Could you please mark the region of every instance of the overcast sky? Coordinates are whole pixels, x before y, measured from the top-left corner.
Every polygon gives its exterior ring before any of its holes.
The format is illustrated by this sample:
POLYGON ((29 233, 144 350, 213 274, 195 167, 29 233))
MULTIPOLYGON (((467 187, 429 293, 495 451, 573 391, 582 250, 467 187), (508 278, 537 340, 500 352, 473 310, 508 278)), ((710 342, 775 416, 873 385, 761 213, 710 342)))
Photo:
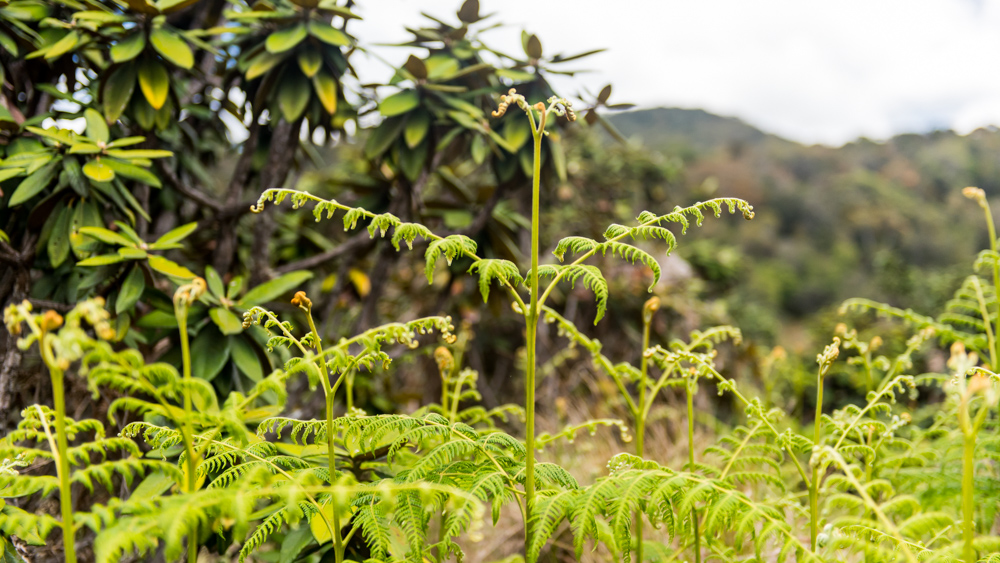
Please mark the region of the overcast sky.
MULTIPOLYGON (((950 128, 965 133, 982 126, 1000 124, 1000 0, 545 0, 481 0, 484 13, 496 13, 490 21, 503 21, 507 26, 482 35, 485 42, 503 51, 520 53, 521 28, 539 35, 546 54, 570 54, 601 47, 609 50, 575 63, 575 67, 593 71, 579 76, 560 91, 574 95, 581 85, 595 92, 608 82, 615 84, 612 102, 632 102, 644 107, 702 108, 718 114, 736 116, 763 129, 802 142, 838 145, 862 136, 881 140, 898 133, 950 128)), ((401 41, 409 37, 402 28, 421 21, 420 10, 453 22, 461 0, 361 0, 355 10, 366 19, 350 28, 364 43, 401 41)), ((386 80, 390 72, 385 64, 374 60, 359 67, 363 80, 386 80)), ((403 61, 402 50, 383 49, 376 52, 391 61, 403 61)))

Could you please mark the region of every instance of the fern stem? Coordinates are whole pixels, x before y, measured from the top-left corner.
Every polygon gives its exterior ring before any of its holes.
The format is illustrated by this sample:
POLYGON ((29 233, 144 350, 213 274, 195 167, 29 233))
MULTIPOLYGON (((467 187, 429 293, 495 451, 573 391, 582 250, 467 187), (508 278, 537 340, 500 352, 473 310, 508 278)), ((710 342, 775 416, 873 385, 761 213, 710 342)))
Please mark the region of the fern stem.
POLYGON ((976 551, 974 546, 975 532, 975 516, 974 481, 976 437, 974 433, 964 434, 963 445, 962 505, 963 559, 965 563, 976 563, 976 551))
MULTIPOLYGON (((633 413, 635 419, 636 445, 636 455, 640 458, 644 457, 644 437, 646 422, 646 397, 648 382, 648 358, 645 351, 649 348, 650 330, 653 309, 652 311, 648 301, 643 310, 643 329, 641 350, 638 407, 633 413)), ((637 562, 642 563, 644 555, 643 542, 643 523, 642 512, 637 510, 635 515, 636 521, 636 534, 637 543, 636 548, 637 562)), ((650 397, 650 403, 656 397, 650 397)))
MULTIPOLYGON (((996 230, 988 200, 984 197, 982 201, 982 206, 985 215, 990 242, 990 248, 994 255, 998 252, 997 237, 996 230)), ((1000 263, 994 259, 993 268, 993 277, 995 294, 998 300, 997 320, 995 322, 994 334, 1000 334, 1000 263)), ((998 369, 996 362, 1000 353, 1000 347, 995 344, 991 349, 992 369, 994 370, 998 369)), ((985 325, 990 326, 988 318, 985 325)))
MULTIPOLYGON (((810 510, 810 548, 815 552, 817 548, 817 540, 819 525, 818 494, 819 484, 819 463, 813 463, 811 480, 809 484, 810 510)), ((824 371, 822 363, 817 374, 817 393, 814 424, 814 446, 818 446, 822 438, 822 415, 824 384, 824 371)))
MULTIPOLYGON (((333 438, 334 418, 333 410, 335 397, 335 393, 331 386, 326 362, 323 356, 322 342, 311 313, 311 303, 303 292, 298 306, 305 311, 314 346, 318 355, 317 362, 320 368, 322 386, 324 391, 327 440, 327 447, 328 469, 330 477, 330 484, 333 484, 336 467, 335 443, 333 438)), ((333 509, 333 522, 326 521, 334 542, 335 563, 342 563, 344 556, 344 548, 339 515, 339 507, 334 504, 333 509)), ((352 380, 349 375, 347 379, 348 393, 348 404, 351 405, 352 380)), ((297 299, 300 294, 296 294, 297 299)))
MULTIPOLYGON (((696 382, 692 379, 687 382, 685 387, 687 411, 689 458, 689 471, 693 471, 695 460, 694 429, 693 386, 696 382)), ((701 541, 699 527, 698 515, 696 509, 692 507, 692 512, 691 516, 693 525, 694 537, 695 563, 701 563, 701 541)))
POLYGON ((539 123, 536 125, 533 113, 530 109, 527 113, 532 129, 533 143, 532 209, 531 222, 531 269, 529 274, 531 282, 530 304, 525 315, 526 323, 526 391, 525 400, 526 422, 525 500, 525 556, 528 556, 532 535, 532 512, 535 494, 535 389, 537 332, 539 316, 539 260, 541 144, 546 124, 547 110, 541 109, 539 123))
MULTIPOLYGON (((57 365, 47 342, 43 341, 40 347, 43 357, 49 369, 52 388, 55 414, 56 442, 53 454, 56 458, 60 493, 60 504, 63 534, 64 554, 67 563, 76 563, 75 542, 75 531, 71 490, 71 479, 69 461, 67 454, 68 446, 65 417, 65 404, 64 373, 57 365)), ((44 414, 40 413, 40 419, 45 422, 44 414)))
MULTIPOLYGON (((184 383, 183 394, 184 419, 180 425, 186 460, 185 467, 187 492, 192 493, 197 489, 196 456, 193 445, 191 424, 192 402, 190 386, 192 378, 190 347, 187 321, 189 292, 185 294, 182 286, 175 295, 174 300, 175 316, 178 324, 182 361, 182 375, 184 383)), ((196 563, 198 546, 197 537, 198 533, 196 526, 187 541, 187 563, 196 563)))

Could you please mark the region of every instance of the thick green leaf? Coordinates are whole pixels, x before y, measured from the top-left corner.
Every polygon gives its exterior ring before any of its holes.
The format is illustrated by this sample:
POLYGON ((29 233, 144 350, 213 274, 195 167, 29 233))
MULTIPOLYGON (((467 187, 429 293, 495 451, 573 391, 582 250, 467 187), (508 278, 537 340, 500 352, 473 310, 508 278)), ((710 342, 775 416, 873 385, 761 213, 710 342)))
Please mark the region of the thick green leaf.
POLYGON ((51 180, 55 178, 58 171, 57 168, 62 159, 58 159, 50 162, 27 177, 20 183, 11 196, 7 206, 12 207, 18 205, 30 199, 48 186, 51 180))
POLYGON ((174 156, 173 152, 165 150, 143 150, 141 149, 129 150, 110 149, 106 151, 108 156, 121 159, 144 159, 167 158, 174 156))
POLYGON ((86 134, 89 138, 106 143, 109 141, 110 137, 109 129, 104 117, 98 112, 91 108, 87 108, 84 112, 86 124, 86 134))
POLYGON ((141 90, 149 104, 154 110, 158 110, 165 104, 169 91, 169 75, 165 67, 157 61, 151 59, 147 59, 140 64, 138 73, 139 83, 141 90))
POLYGON ((213 321, 218 327, 222 333, 228 335, 242 333, 242 320, 231 311, 221 307, 216 307, 209 310, 209 315, 213 321))
POLYGON ((14 57, 17 57, 19 53, 19 50, 16 43, 14 39, 7 34, 0 31, 0 46, 4 49, 14 57))
POLYGON ((220 298, 225 297, 225 287, 222 278, 212 266, 206 266, 205 273, 205 278, 210 292, 215 296, 220 298))
POLYGON ((159 328, 176 329, 178 326, 177 321, 173 313, 159 310, 153 310, 138 320, 136 324, 141 327, 148 328, 159 328))
POLYGON ((349 37, 343 32, 323 22, 311 20, 308 25, 308 30, 309 34, 326 43, 335 46, 343 47, 350 46, 351 42, 349 37))
POLYGON ((145 250, 138 248, 124 246, 118 248, 118 254, 125 259, 132 260, 137 260, 146 259, 149 255, 145 250))
POLYGON ((313 78, 319 70, 322 64, 322 57, 318 51, 309 49, 311 50, 301 50, 297 56, 297 62, 304 75, 309 78, 313 78))
POLYGON ((134 65, 130 64, 120 67, 109 76, 104 86, 103 93, 103 103, 104 113, 109 122, 116 122, 126 108, 135 88, 136 76, 134 65))
POLYGON ((85 236, 96 239, 104 243, 117 246, 122 246, 135 247, 134 243, 120 234, 105 228, 97 227, 82 227, 78 229, 79 233, 85 236))
POLYGON ((77 31, 73 30, 66 34, 58 41, 46 49, 44 55, 47 60, 51 60, 56 59, 69 52, 79 45, 81 38, 77 31))
POLYGON ((106 255, 100 255, 91 257, 80 261, 75 264, 78 266, 102 266, 116 263, 124 261, 124 257, 118 254, 108 254, 106 255))
POLYGON ((509 146, 513 149, 512 152, 517 152, 527 141, 531 136, 531 128, 529 123, 524 119, 511 119, 506 121, 504 126, 503 135, 509 146))
POLYGON ((247 308, 251 306, 265 303, 274 300, 294 288, 301 286, 301 284, 312 277, 314 273, 304 270, 291 272, 253 288, 241 299, 236 303, 242 307, 247 308))
POLYGON ((310 97, 310 91, 309 84, 304 76, 297 72, 296 71, 286 72, 280 85, 280 89, 278 93, 278 103, 285 120, 291 123, 296 121, 301 115, 305 109, 310 97))
POLYGON ((55 223, 51 232, 50 232, 46 247, 50 262, 53 267, 58 267, 68 258, 70 250, 70 235, 72 210, 69 206, 61 204, 55 219, 55 223))
POLYGON ((197 229, 198 224, 197 222, 193 222, 175 228, 158 238, 153 244, 155 245, 176 243, 184 239, 197 229))
POLYGON ((139 29, 120 41, 111 46, 110 55, 113 62, 118 63, 129 61, 137 57, 144 50, 146 43, 146 37, 143 31, 139 29))
POLYGON ((191 348, 192 376, 210 381, 216 377, 228 361, 230 353, 230 339, 223 336, 209 325, 201 331, 192 343, 191 348))
POLYGON ((306 38, 307 32, 305 25, 299 24, 272 32, 268 37, 265 43, 265 47, 268 52, 273 54, 282 53, 293 48, 306 38))
POLYGON ((133 266, 129 274, 125 279, 120 289, 115 302, 115 309, 117 315, 132 308, 141 296, 145 288, 145 278, 141 268, 138 266, 133 266))
POLYGON ((101 162, 111 169, 116 174, 127 178, 141 182, 155 188, 161 188, 162 184, 158 177, 157 177, 147 169, 128 163, 122 161, 109 158, 105 158, 101 162))
POLYGON ((408 117, 404 132, 404 138, 408 147, 412 149, 419 145, 422 140, 426 137, 431 121, 430 115, 424 111, 415 112, 408 117))
POLYGON ((24 168, 9 168, 0 170, 0 182, 4 181, 24 173, 24 168))
POLYGON ((171 30, 162 27, 153 29, 150 35, 150 42, 156 51, 169 61, 179 67, 186 69, 192 68, 194 61, 193 53, 185 40, 180 37, 177 33, 171 30))
POLYGON ((398 136, 403 128, 405 120, 401 117, 393 117, 384 120, 376 127, 370 133, 364 149, 364 154, 366 158, 373 159, 384 153, 398 136))
POLYGON ((312 78, 312 84, 318 98, 326 111, 331 115, 336 113, 337 107, 337 82, 326 70, 322 70, 312 78))
POLYGON ((231 344, 230 348, 232 358, 238 370, 248 377, 251 381, 258 382, 263 378, 263 369, 259 358, 254 350, 253 345, 249 343, 245 337, 237 336, 230 337, 231 344))
POLYGON ((246 80, 252 80, 268 72, 286 58, 286 54, 274 54, 264 51, 252 59, 254 60, 247 68, 245 75, 246 80))
POLYGON ((399 115, 407 112, 416 107, 419 103, 419 94, 413 90, 403 90, 384 99, 379 105, 379 111, 385 117, 389 117, 399 115))
POLYGON ((98 159, 87 161, 82 168, 84 174, 96 182, 107 182, 113 180, 115 177, 115 172, 110 166, 98 159))
POLYGON ((121 15, 103 11, 81 11, 73 13, 73 19, 78 20, 92 21, 102 23, 124 23, 130 20, 126 17, 121 15))
POLYGON ((158 255, 149 255, 148 258, 149 265, 155 270, 168 276, 185 279, 191 279, 197 276, 188 269, 170 260, 158 255))

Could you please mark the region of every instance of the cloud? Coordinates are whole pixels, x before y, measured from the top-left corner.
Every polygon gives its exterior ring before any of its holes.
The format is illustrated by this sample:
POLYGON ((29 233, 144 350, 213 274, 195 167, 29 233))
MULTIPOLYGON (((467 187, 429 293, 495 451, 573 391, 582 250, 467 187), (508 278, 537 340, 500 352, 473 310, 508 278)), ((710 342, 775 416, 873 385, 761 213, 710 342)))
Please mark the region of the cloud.
MULTIPOLYGON (((664 106, 695 107, 722 114, 737 116, 766 130, 807 143, 839 144, 863 135, 878 140, 898 133, 951 127, 961 132, 1000 122, 1000 74, 997 62, 1000 46, 1000 0, 961 2, 938 0, 849 0, 802 2, 798 0, 705 0, 697 2, 674 0, 575 0, 572 4, 531 0, 481 0, 484 12, 494 12, 508 26, 488 32, 483 38, 492 46, 515 53, 520 51, 519 34, 522 27, 541 36, 546 52, 573 53, 606 46, 610 51, 580 61, 578 67, 594 71, 572 79, 554 81, 565 93, 576 94, 584 84, 592 93, 609 81, 615 85, 615 100, 636 102, 645 107, 664 106)), ((358 6, 366 19, 351 30, 367 42, 405 41, 404 25, 414 26, 421 10, 450 19, 461 1, 421 0, 381 0, 358 6)), ((373 61, 361 66, 366 80, 387 79, 388 67, 373 61)), ((397 64, 405 57, 405 50, 377 49, 378 54, 397 64)))

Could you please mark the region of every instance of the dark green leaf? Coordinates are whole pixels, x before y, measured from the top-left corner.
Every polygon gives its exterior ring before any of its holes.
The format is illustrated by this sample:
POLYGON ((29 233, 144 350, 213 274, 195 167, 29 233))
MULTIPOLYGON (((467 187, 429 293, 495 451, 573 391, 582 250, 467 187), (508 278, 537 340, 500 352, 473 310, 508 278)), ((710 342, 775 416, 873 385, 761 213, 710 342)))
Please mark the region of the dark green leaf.
POLYGON ((223 336, 209 325, 201 331, 192 343, 191 348, 192 376, 209 381, 216 377, 229 359, 230 347, 230 339, 223 336))
POLYGON ((124 177, 141 182, 155 188, 162 187, 161 181, 153 174, 144 168, 125 162, 109 158, 104 158, 101 162, 108 167, 115 173, 124 177))
POLYGON ((116 263, 124 261, 124 257, 118 254, 108 254, 106 255, 100 255, 91 257, 80 261, 75 264, 78 266, 102 266, 116 263))
POLYGON ((108 143, 110 136, 109 129, 104 117, 98 112, 91 108, 87 108, 84 113, 86 124, 86 135, 90 138, 101 142, 108 143))
POLYGON ((122 284, 115 302, 115 308, 116 314, 120 314, 125 311, 130 310, 136 303, 141 296, 145 288, 145 278, 141 268, 134 265, 122 284))
POLYGON ((88 226, 79 228, 78 232, 83 235, 100 241, 106 244, 118 246, 123 246, 134 247, 134 243, 120 234, 105 228, 88 226))
POLYGON ((150 35, 150 42, 156 51, 160 53, 167 60, 181 68, 188 69, 192 68, 194 61, 193 53, 185 40, 173 31, 161 27, 153 29, 150 35))
POLYGON ((150 267, 159 272, 171 277, 186 279, 193 279, 196 275, 188 269, 170 260, 157 255, 149 255, 148 259, 150 267))
POLYGON ((225 297, 225 293, 224 284, 221 277, 215 269, 211 266, 206 266, 205 273, 205 278, 210 292, 215 296, 221 298, 225 297))
POLYGON ((46 188, 55 177, 58 171, 57 168, 61 160, 61 158, 50 162, 27 177, 20 183, 11 196, 7 206, 12 207, 18 205, 30 199, 46 188))
POLYGON ((87 161, 82 168, 84 174, 96 182, 109 182, 115 178, 115 171, 109 166, 99 159, 87 161))
POLYGON ((412 149, 419 145, 426 136, 430 126, 431 119, 429 114, 424 111, 419 111, 412 114, 408 117, 404 132, 404 138, 408 147, 412 149))
POLYGON ((405 113, 416 107, 419 103, 419 94, 413 90, 403 90, 384 99, 379 105, 379 111, 385 117, 391 117, 405 113))
POLYGON ((335 46, 343 47, 350 46, 350 38, 343 32, 325 23, 311 20, 308 25, 308 30, 309 34, 326 43, 335 46))
POLYGON ((240 306, 246 308, 272 301, 294 288, 301 286, 301 284, 312 277, 313 273, 308 271, 300 270, 301 271, 290 272, 256 287, 247 292, 245 296, 236 303, 240 306))
POLYGON ((293 26, 277 30, 271 33, 267 38, 265 45, 266 50, 270 53, 275 54, 282 53, 291 49, 298 45, 307 35, 306 26, 300 23, 293 26))
POLYGON ((301 50, 297 56, 297 62, 304 75, 309 78, 313 78, 319 70, 322 64, 322 57, 319 52, 312 50, 301 50))
POLYGON ((197 229, 198 224, 197 222, 193 222, 175 228, 158 238, 153 244, 155 245, 176 243, 184 239, 197 229))
POLYGON ((313 86, 318 98, 326 111, 332 115, 336 113, 337 107, 337 83, 333 76, 324 69, 315 75, 312 79, 313 86))
POLYGON ((286 72, 280 85, 280 89, 278 93, 278 103, 285 120, 291 123, 295 122, 301 115, 305 109, 310 97, 310 86, 306 78, 301 73, 293 71, 286 72))
POLYGON ((209 311, 209 315, 213 321, 218 327, 222 333, 228 335, 242 333, 242 320, 231 311, 221 307, 214 307, 209 311))
POLYGON ((141 90, 150 106, 155 110, 160 109, 165 104, 169 91, 169 75, 163 64, 151 59, 147 59, 140 64, 138 75, 141 90))
POLYGON ((142 52, 146 44, 146 40, 145 33, 140 29, 113 45, 110 50, 110 55, 113 62, 117 63, 121 63, 132 60, 142 52))
POLYGON ((103 103, 104 113, 109 122, 116 122, 127 105, 135 88, 136 76, 134 66, 130 64, 120 67, 109 76, 104 86, 103 93, 103 103))
POLYGON ((259 382, 263 377, 263 369, 259 358, 256 353, 252 344, 248 342, 245 337, 237 336, 230 337, 231 347, 231 356, 239 371, 255 382, 259 382))

